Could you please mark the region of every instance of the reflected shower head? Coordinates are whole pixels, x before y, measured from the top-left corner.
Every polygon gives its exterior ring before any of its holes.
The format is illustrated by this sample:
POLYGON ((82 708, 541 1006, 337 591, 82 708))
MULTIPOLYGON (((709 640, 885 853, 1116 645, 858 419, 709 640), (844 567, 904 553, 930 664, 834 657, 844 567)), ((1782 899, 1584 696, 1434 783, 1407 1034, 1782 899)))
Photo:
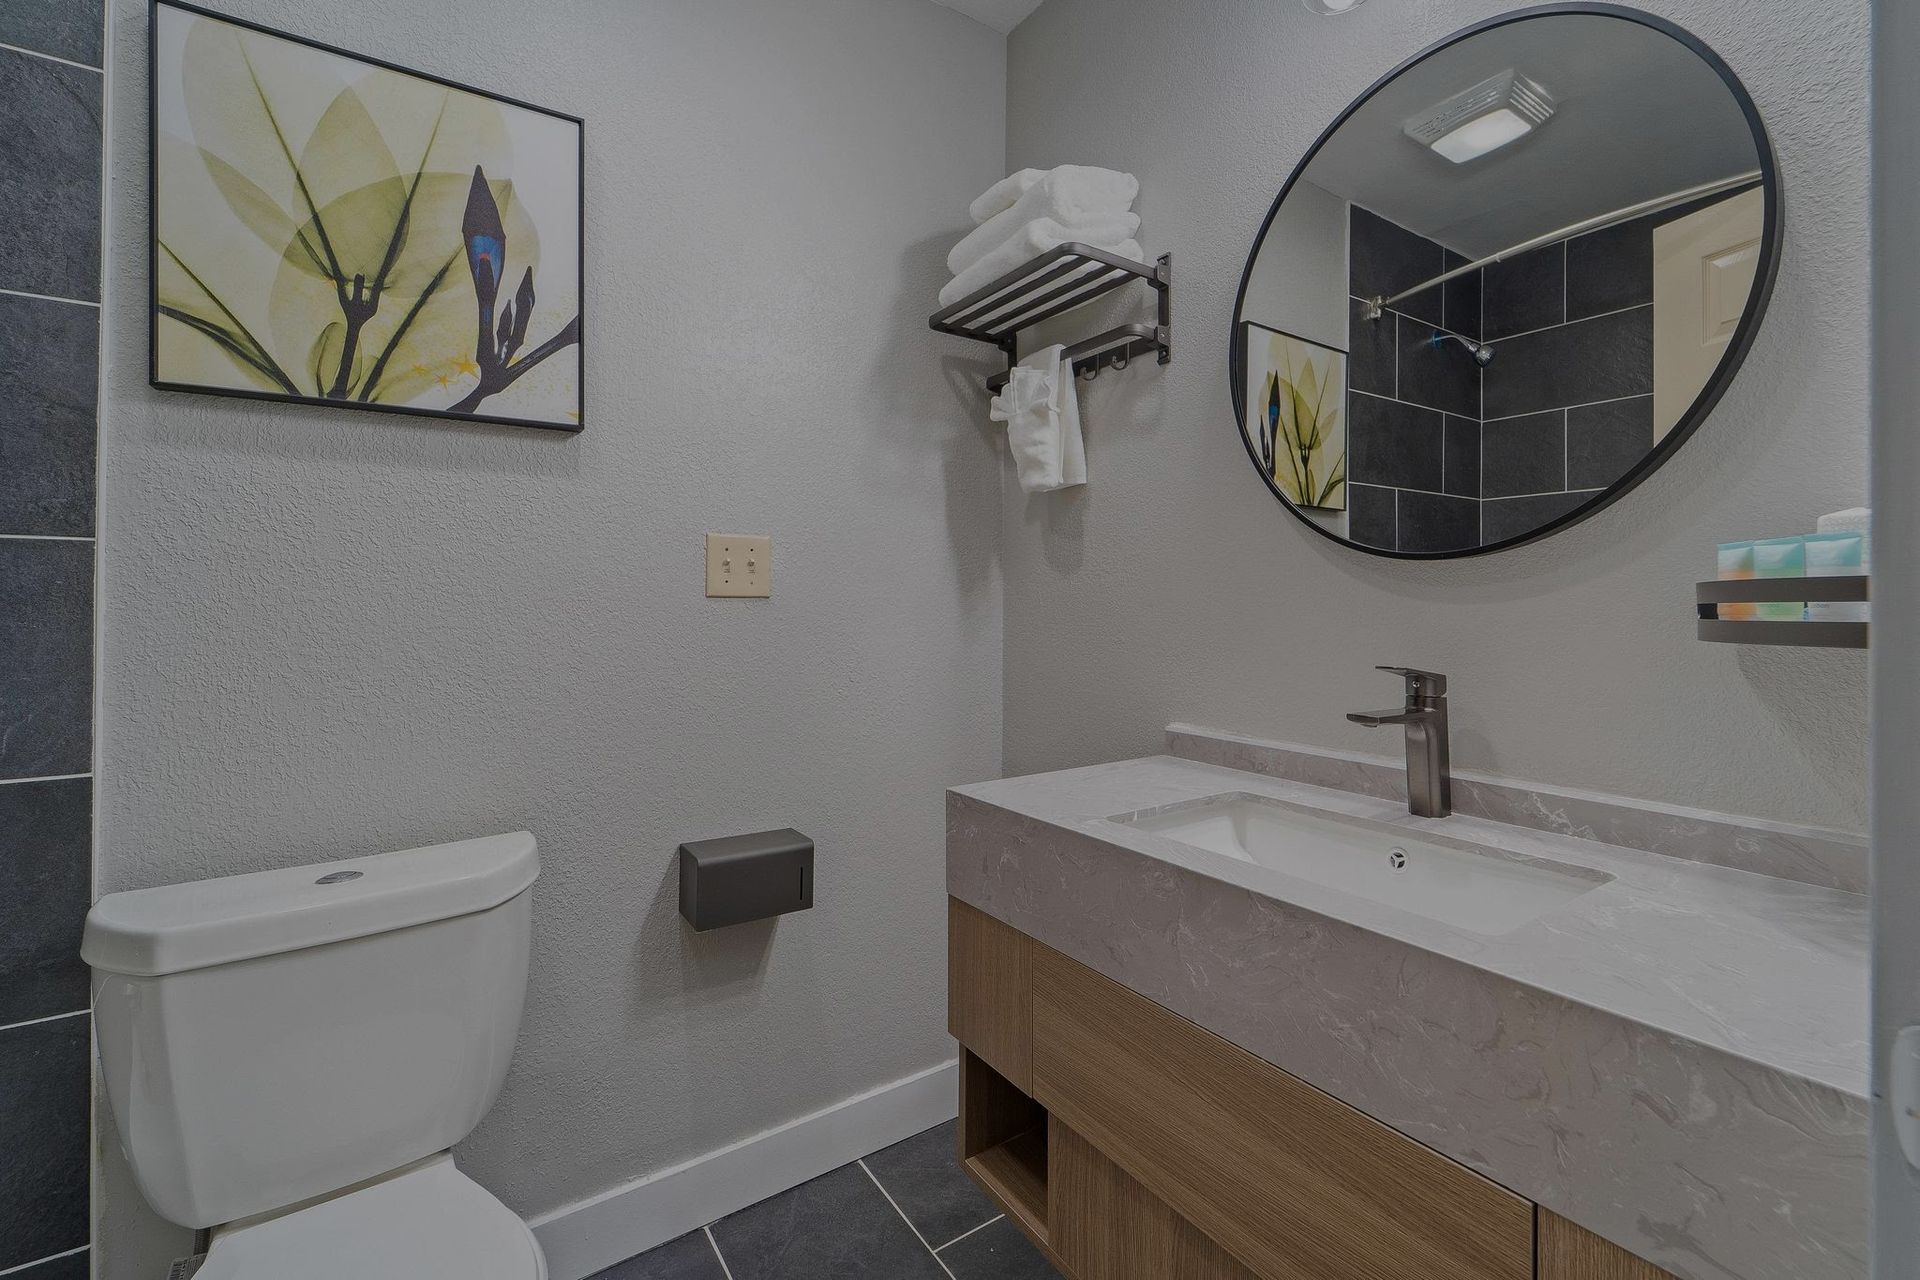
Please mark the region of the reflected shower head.
POLYGON ((1458 342, 1469 350, 1477 366, 1484 368, 1491 364, 1497 353, 1492 347, 1483 343, 1479 343, 1458 334, 1436 330, 1431 340, 1432 345, 1438 347, 1450 340, 1458 342))

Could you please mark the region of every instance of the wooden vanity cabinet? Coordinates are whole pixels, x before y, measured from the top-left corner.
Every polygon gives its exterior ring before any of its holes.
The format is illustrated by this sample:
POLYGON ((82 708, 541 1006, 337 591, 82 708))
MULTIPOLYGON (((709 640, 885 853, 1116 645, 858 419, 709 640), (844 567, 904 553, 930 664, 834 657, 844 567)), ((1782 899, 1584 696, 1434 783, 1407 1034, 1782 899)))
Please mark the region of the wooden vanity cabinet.
POLYGON ((955 899, 950 906, 950 1030, 963 1046, 959 1156, 966 1169, 1071 1280, 1670 1280, 1664 1273, 1103 976, 955 899))

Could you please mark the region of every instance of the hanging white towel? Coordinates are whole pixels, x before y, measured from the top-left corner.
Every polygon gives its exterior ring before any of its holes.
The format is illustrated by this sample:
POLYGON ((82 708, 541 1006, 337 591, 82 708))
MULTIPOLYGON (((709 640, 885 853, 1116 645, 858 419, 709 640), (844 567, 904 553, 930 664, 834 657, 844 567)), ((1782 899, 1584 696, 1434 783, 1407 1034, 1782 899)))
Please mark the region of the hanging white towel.
POLYGON ((1027 492, 1046 492, 1086 483, 1084 443, 1081 432, 1078 396, 1071 364, 1064 359, 1064 346, 1054 345, 1031 354, 1011 371, 1009 381, 989 409, 993 420, 1007 423, 1008 440, 1021 486, 1027 492))
POLYGON ((969 212, 976 225, 982 224, 1012 206, 1025 191, 1045 176, 1046 170, 1031 168, 1021 170, 995 184, 972 202, 969 212))

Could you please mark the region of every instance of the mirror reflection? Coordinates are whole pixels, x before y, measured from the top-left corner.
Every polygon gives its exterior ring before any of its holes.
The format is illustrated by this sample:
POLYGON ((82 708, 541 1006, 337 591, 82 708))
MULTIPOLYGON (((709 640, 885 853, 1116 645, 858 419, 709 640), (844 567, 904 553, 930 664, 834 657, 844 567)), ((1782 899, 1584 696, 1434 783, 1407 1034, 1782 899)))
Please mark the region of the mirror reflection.
POLYGON ((1750 336, 1771 272, 1771 157, 1736 84, 1709 52, 1675 30, 1622 16, 1558 13, 1512 19, 1447 44, 1374 91, 1327 137, 1286 190, 1249 262, 1237 324, 1236 377, 1247 449, 1276 495, 1321 531, 1369 550, 1406 555, 1467 555, 1527 540, 1605 504, 1678 446, 1724 387, 1750 336))

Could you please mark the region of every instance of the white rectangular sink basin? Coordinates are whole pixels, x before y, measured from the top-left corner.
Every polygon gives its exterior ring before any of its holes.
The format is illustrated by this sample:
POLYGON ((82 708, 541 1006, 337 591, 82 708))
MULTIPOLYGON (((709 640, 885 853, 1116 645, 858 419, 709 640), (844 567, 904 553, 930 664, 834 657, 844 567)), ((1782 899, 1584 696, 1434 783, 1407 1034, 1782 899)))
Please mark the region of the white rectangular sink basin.
POLYGON ((1478 934, 1500 936, 1612 880, 1603 873, 1450 839, 1321 812, 1245 793, 1217 796, 1112 820, 1189 846, 1269 868, 1333 889, 1478 934))

